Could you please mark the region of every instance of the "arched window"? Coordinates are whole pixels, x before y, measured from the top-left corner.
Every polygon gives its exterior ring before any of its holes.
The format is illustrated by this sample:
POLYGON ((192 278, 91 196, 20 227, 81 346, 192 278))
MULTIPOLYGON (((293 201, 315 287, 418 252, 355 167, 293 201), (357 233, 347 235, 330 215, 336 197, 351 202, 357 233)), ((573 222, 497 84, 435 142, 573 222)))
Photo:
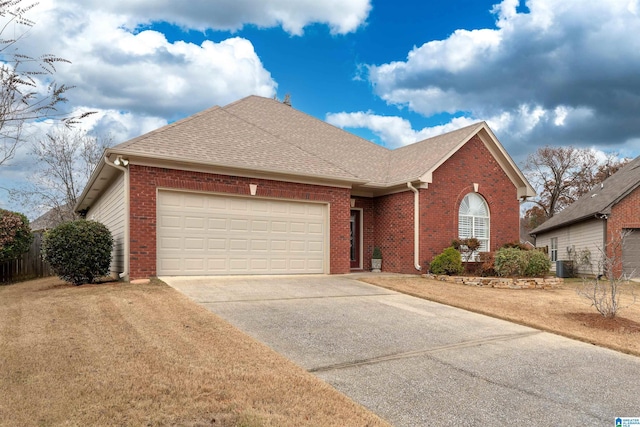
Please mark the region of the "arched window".
POLYGON ((459 238, 461 239, 474 237, 478 239, 481 245, 479 249, 480 252, 489 252, 490 222, 490 216, 488 206, 484 198, 476 193, 470 193, 465 196, 460 205, 459 210, 459 238))

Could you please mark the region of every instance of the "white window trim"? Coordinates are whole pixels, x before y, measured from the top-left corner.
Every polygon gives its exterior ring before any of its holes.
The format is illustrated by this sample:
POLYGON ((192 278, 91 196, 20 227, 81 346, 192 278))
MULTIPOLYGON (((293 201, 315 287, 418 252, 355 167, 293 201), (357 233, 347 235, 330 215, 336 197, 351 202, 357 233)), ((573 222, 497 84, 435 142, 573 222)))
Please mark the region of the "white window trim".
POLYGON ((475 237, 482 243, 486 242, 483 249, 479 249, 477 253, 484 252, 489 252, 491 247, 490 244, 490 211, 489 206, 485 198, 478 194, 472 192, 465 195, 460 204, 458 211, 458 237, 461 239, 475 237), (473 197, 477 197, 483 203, 487 213, 487 216, 483 216, 470 214, 461 214, 460 210, 465 202, 465 200, 468 200, 473 197), (486 220, 486 237, 480 237, 476 236, 477 225, 480 221, 485 222, 486 220), (470 229, 465 233, 462 232, 462 218, 466 218, 470 219, 470 229))
POLYGON ((551 262, 554 262, 558 260, 558 239, 557 237, 553 237, 551 238, 550 239, 550 249, 549 253, 551 262))

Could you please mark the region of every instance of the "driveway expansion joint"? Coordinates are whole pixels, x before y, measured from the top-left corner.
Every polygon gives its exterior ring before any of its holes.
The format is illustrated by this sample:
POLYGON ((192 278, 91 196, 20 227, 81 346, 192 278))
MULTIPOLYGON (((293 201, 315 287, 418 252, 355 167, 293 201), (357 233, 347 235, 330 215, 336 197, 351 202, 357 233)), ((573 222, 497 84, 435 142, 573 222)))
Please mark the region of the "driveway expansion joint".
POLYGON ((227 300, 221 300, 209 301, 197 300, 198 303, 203 304, 237 303, 245 303, 266 302, 289 301, 319 299, 333 299, 352 298, 375 297, 397 295, 393 293, 379 293, 377 294, 353 295, 334 295, 314 296, 300 297, 278 298, 269 298, 249 299, 227 300))
POLYGON ((474 340, 427 349, 398 353, 350 362, 345 362, 337 364, 314 368, 309 369, 308 372, 313 373, 324 372, 361 366, 422 356, 450 350, 475 347, 491 343, 509 341, 527 337, 543 333, 543 331, 535 330, 521 333, 500 335, 474 340))

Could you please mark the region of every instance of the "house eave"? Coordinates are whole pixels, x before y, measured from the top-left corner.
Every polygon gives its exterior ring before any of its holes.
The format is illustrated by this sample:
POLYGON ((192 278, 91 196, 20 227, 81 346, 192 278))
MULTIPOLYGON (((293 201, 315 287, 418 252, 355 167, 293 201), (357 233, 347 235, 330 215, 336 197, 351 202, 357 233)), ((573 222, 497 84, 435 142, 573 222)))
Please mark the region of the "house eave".
POLYGON ((589 220, 596 219, 606 220, 607 212, 596 212, 574 219, 557 224, 550 227, 539 230, 535 229, 528 234, 533 237, 559 229, 589 220))
MULTIPOLYGON (((114 161, 118 156, 124 157, 129 161, 129 165, 134 165, 217 174, 269 180, 347 188, 365 185, 368 181, 356 178, 328 176, 309 173, 289 172, 278 170, 261 169, 257 170, 234 166, 202 162, 195 162, 183 159, 164 156, 150 156, 124 150, 106 150, 105 155, 110 161, 114 161)), ((110 182, 113 176, 119 172, 113 168, 107 166, 103 157, 80 197, 75 207, 75 211, 79 212, 88 208, 100 197, 106 186, 95 186, 99 182, 110 182)))

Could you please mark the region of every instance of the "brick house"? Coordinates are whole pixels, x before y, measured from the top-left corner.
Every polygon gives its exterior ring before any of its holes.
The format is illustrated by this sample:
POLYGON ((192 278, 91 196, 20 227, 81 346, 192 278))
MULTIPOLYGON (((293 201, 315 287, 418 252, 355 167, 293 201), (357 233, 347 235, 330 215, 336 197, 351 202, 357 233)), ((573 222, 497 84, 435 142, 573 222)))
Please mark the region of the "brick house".
POLYGON ((275 274, 308 273, 338 274, 370 269, 373 247, 382 248, 384 272, 416 273, 455 238, 475 236, 482 241, 482 250, 492 250, 519 237, 519 200, 536 194, 484 121, 392 151, 330 125, 275 100, 251 96, 223 107, 214 107, 121 144, 106 151, 79 200, 75 210, 110 227, 116 241, 111 271, 132 279, 163 275, 275 274))
POLYGON ((617 275, 624 274, 629 277, 640 277, 640 156, 630 162, 591 191, 529 233, 535 237, 536 247, 546 247, 552 262, 552 270, 556 268, 555 261, 571 260, 577 263, 578 274, 604 274, 602 254, 605 250, 612 263, 612 272, 617 275))

